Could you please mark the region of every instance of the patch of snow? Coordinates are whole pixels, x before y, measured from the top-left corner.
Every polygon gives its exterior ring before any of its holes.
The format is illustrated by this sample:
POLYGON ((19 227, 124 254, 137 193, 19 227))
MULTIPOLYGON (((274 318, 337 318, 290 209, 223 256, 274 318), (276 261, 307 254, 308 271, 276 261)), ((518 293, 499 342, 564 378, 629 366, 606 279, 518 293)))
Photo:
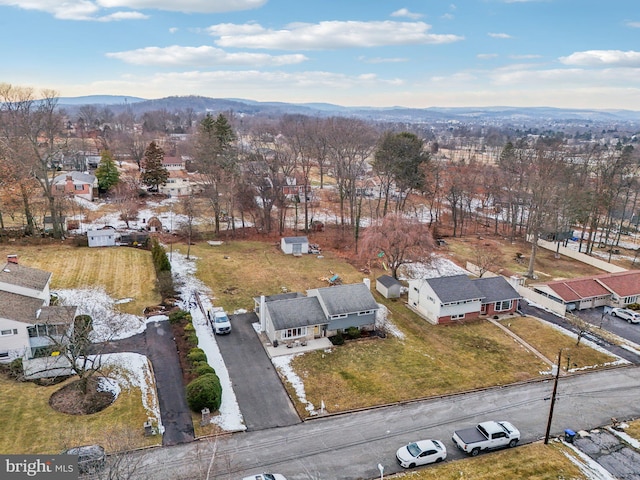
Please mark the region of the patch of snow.
POLYGON ((141 392, 142 404, 146 411, 149 418, 156 422, 161 430, 161 418, 158 400, 155 388, 155 383, 149 362, 146 356, 131 352, 123 353, 104 354, 99 356, 90 356, 89 359, 101 362, 103 368, 108 368, 109 372, 109 377, 102 385, 109 391, 117 391, 119 395, 120 390, 129 390, 134 387, 140 388, 141 392))
POLYGON ((382 330, 400 339, 404 339, 405 337, 404 333, 398 329, 396 325, 391 322, 388 317, 389 312, 386 306, 382 304, 378 304, 379 309, 376 314, 375 325, 376 330, 382 330))
POLYGON ((605 427, 608 431, 628 444, 636 450, 640 450, 640 441, 624 432, 615 429, 610 427, 605 427))
POLYGON ((416 262, 402 265, 399 270, 399 279, 404 280, 433 278, 450 276, 462 274, 471 275, 470 272, 444 257, 434 255, 428 264, 416 262))
POLYGON ((78 306, 77 315, 89 315, 93 320, 93 330, 89 338, 94 342, 101 342, 126 338, 144 331, 146 327, 143 317, 119 312, 113 307, 116 303, 103 289, 98 287, 89 289, 65 289, 56 291, 61 305, 78 306))
POLYGON ((289 355, 283 355, 272 358, 272 362, 281 375, 291 384, 295 391, 298 399, 301 403, 306 404, 305 409, 309 412, 314 412, 315 408, 313 404, 307 400, 303 381, 295 372, 291 366, 291 362, 294 357, 302 354, 293 354, 289 355))
POLYGON ((125 298, 117 300, 113 303, 118 304, 123 304, 128 303, 133 301, 135 299, 128 297, 130 298, 125 298))
POLYGON ((621 344, 620 347, 633 353, 639 356, 640 356, 640 351, 626 344, 621 344))

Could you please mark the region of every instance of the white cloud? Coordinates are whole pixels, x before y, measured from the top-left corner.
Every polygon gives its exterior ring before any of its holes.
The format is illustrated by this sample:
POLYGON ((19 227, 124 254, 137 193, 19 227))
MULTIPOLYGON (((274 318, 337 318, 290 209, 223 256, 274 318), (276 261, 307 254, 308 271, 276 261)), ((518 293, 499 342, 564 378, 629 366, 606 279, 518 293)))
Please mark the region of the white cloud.
POLYGON ((497 58, 498 56, 498 54, 492 53, 490 54, 479 54, 478 53, 477 58, 482 59, 488 59, 497 58))
POLYGON ((392 18, 393 17, 404 17, 416 20, 423 17, 423 15, 422 14, 410 12, 407 8, 402 8, 400 9, 395 11, 391 13, 392 18))
POLYGON ((278 66, 302 63, 308 58, 301 54, 284 55, 276 56, 267 54, 242 52, 238 53, 229 53, 217 48, 209 46, 190 47, 180 46, 170 46, 168 47, 148 47, 129 51, 106 53, 107 57, 121 60, 128 64, 163 66, 197 66, 201 67, 219 65, 254 66, 278 66))
POLYGON ((437 44, 450 43, 462 40, 464 37, 452 34, 434 34, 428 33, 432 26, 422 22, 405 22, 383 21, 364 22, 358 21, 326 21, 315 24, 301 23, 292 24, 280 30, 267 29, 257 24, 220 24, 211 26, 207 29, 212 36, 218 37, 217 44, 224 47, 262 48, 267 49, 331 49, 355 47, 372 47, 394 45, 437 44))
POLYGON ((182 0, 178 1, 172 0, 96 0, 97 4, 104 8, 119 8, 146 9, 187 12, 190 13, 215 13, 255 9, 265 4, 268 0, 182 0))
POLYGON ((267 0, 182 0, 178 2, 170 0, 67 0, 63 2, 56 0, 0 0, 0 5, 11 6, 27 10, 34 10, 46 12, 61 20, 91 21, 105 21, 140 19, 147 19, 147 15, 132 11, 122 11, 111 13, 105 12, 105 9, 123 8, 132 10, 139 9, 175 11, 190 13, 215 13, 258 8, 265 4, 267 0))
POLYGON ((640 52, 634 51, 606 50, 591 50, 589 51, 577 52, 565 57, 560 57, 560 62, 566 65, 572 65, 592 67, 597 66, 610 66, 633 67, 640 67, 640 52))
POLYGON ((409 58, 397 57, 384 58, 382 57, 374 57, 370 58, 364 57, 359 57, 359 60, 365 63, 371 64, 394 63, 400 63, 409 61, 409 58))
POLYGON ((446 20, 452 20, 456 17, 453 14, 447 13, 440 16, 442 17, 439 18, 446 20))
POLYGON ((169 28, 169 33, 173 34, 178 32, 179 30, 180 29, 176 27, 173 27, 169 28))
POLYGON ((488 37, 489 36, 493 38, 504 39, 508 39, 512 38, 511 35, 504 33, 488 33, 488 37))
POLYGON ((640 21, 629 21, 625 23, 628 27, 635 28, 640 28, 640 21))

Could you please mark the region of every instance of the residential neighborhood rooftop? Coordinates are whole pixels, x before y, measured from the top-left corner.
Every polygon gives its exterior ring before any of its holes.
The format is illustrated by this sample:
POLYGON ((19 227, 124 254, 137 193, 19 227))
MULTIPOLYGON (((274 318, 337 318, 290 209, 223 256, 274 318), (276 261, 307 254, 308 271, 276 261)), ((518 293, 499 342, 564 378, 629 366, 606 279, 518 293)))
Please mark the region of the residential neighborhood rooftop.
POLYGON ((450 276, 433 278, 425 280, 437 295, 442 303, 448 303, 458 301, 466 300, 483 299, 485 296, 471 279, 467 275, 462 274, 450 276))
POLYGON ((325 307, 328 315, 338 315, 371 310, 376 310, 379 308, 377 303, 372 295, 368 286, 363 283, 357 283, 355 284, 347 284, 321 288, 317 289, 318 295, 325 307))
POLYGON ((32 289, 40 290, 44 289, 50 279, 52 274, 49 272, 29 267, 23 266, 17 263, 7 262, 0 272, 0 283, 24 287, 32 289))
POLYGON ((34 323, 36 319, 36 313, 43 305, 43 300, 39 298, 34 298, 26 296, 3 291, 0 291, 0 304, 2 307, 2 311, 0 311, 0 318, 10 314, 10 318, 17 321, 30 324, 34 323))
POLYGON ((326 323, 326 318, 317 298, 313 297, 299 297, 267 302, 266 307, 270 314, 271 319, 275 329, 280 330, 288 328, 316 325, 326 323), (304 311, 304 315, 300 314, 304 311))

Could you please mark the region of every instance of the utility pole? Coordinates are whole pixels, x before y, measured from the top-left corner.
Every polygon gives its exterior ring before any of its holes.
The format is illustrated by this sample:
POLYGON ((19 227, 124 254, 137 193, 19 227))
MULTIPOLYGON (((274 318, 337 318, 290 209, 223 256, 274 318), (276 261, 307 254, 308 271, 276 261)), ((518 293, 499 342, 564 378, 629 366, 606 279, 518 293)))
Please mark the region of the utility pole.
POLYGON ((556 372, 550 406, 548 421, 545 435, 544 444, 548 444, 555 403, 558 383, 560 372, 560 366, 562 349, 560 349, 558 354, 558 358, 556 368, 556 372))

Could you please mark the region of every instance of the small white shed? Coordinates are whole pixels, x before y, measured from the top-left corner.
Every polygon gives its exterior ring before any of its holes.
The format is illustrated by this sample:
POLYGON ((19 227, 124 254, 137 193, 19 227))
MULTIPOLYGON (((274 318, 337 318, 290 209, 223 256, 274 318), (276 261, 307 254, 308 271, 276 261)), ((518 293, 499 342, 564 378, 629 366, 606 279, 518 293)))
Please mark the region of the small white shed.
POLYGON ((386 298, 399 298, 401 290, 401 283, 396 279, 391 276, 387 275, 383 275, 378 277, 376 281, 376 290, 382 295, 386 298))
POLYGON ((116 246, 116 231, 112 229, 104 229, 102 230, 91 230, 87 231, 88 245, 90 247, 116 246))
POLYGON ((300 255, 301 254, 307 254, 309 249, 309 242, 306 236, 298 236, 294 237, 282 237, 281 242, 281 247, 282 251, 286 254, 300 255))

